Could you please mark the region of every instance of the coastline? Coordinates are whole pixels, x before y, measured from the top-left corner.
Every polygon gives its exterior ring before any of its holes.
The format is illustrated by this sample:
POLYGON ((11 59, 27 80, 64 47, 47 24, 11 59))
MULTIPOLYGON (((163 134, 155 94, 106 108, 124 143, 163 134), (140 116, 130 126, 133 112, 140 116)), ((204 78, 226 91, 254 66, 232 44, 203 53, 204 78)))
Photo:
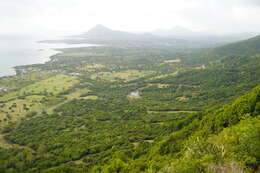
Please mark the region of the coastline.
MULTIPOLYGON (((39 61, 37 62, 31 62, 33 63, 25 62, 24 64, 20 63, 22 65, 15 65, 11 67, 6 68, 7 72, 6 72, 3 74, 2 75, 0 71, 0 79, 5 78, 13 77, 22 74, 24 74, 24 69, 28 67, 29 66, 37 65, 38 64, 42 64, 46 63, 50 61, 52 57, 63 52, 63 49, 79 48, 86 47, 94 47, 99 46, 101 45, 89 44, 85 43, 85 44, 48 44, 42 45, 45 46, 48 48, 40 48, 41 44, 38 49, 32 49, 32 51, 36 51, 40 54, 38 55, 36 55, 34 60, 37 59, 36 56, 40 56, 38 57, 39 61), (46 55, 43 54, 45 53, 46 55), (43 55, 40 55, 41 54, 43 55), (44 57, 45 56, 47 57, 44 57)), ((36 43, 38 43, 37 41, 36 43)), ((32 57, 31 58, 32 60, 32 57)))
POLYGON ((23 71, 26 67, 39 64, 44 64, 50 61, 52 56, 54 56, 60 53, 62 53, 62 51, 57 51, 59 50, 51 49, 55 51, 56 51, 56 52, 49 56, 48 59, 43 62, 28 64, 20 65, 11 67, 11 68, 8 69, 13 72, 11 73, 13 74, 0 76, 0 79, 5 78, 7 78, 17 76, 23 74, 23 71))

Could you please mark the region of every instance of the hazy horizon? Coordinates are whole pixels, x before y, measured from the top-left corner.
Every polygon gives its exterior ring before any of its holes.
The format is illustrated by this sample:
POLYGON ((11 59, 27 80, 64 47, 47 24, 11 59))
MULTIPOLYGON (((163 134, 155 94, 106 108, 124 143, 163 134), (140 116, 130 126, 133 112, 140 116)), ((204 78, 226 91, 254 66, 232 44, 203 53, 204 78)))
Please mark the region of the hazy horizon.
POLYGON ((260 29, 260 24, 258 20, 260 17, 260 1, 256 0, 189 0, 184 2, 175 0, 155 1, 157 0, 145 0, 141 1, 133 0, 121 1, 117 0, 105 1, 99 0, 95 1, 83 0, 55 0, 57 1, 47 0, 43 1, 37 0, 11 0, 0 3, 0 12, 1 28, 0 35, 37 35, 60 36, 84 32, 90 29, 96 25, 101 24, 111 29, 118 30, 136 32, 149 32, 161 29, 170 29, 179 26, 194 31, 202 31, 210 33, 219 34, 254 32, 258 33, 260 29))

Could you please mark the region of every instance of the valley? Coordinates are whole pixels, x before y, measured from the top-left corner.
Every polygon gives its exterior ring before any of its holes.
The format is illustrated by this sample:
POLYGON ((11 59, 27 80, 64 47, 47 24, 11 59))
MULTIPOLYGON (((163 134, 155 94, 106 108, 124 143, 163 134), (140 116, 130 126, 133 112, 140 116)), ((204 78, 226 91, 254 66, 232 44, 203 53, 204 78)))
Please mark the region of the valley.
POLYGON ((260 79, 260 38, 256 37, 239 43, 206 49, 200 49, 164 47, 104 46, 60 49, 61 53, 52 56, 47 63, 22 66, 24 73, 11 77, 4 77, 0 79, 0 101, 0 173, 23 172, 29 173, 37 172, 50 173, 57 172, 126 173, 142 173, 213 172, 219 172, 223 167, 229 172, 240 170, 247 172, 251 172, 259 168, 259 151, 260 79))

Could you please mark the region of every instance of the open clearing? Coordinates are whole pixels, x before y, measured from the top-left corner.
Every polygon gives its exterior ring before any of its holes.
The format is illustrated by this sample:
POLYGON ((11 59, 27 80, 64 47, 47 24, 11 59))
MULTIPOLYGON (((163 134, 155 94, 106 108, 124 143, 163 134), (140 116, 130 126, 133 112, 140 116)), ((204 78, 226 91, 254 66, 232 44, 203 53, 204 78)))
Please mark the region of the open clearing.
MULTIPOLYGON (((2 126, 10 121, 16 121, 31 112, 35 112, 40 113, 46 110, 48 111, 54 105, 64 102, 67 98, 57 95, 69 89, 75 85, 79 82, 76 77, 60 74, 59 75, 53 76, 22 88, 20 91, 14 91, 7 94, 0 98, 1 103, 0 104, 0 126, 2 126)), ((67 99, 72 99, 78 97, 82 94, 88 92, 88 90, 83 90, 69 95, 67 99)))
POLYGON ((96 70, 101 69, 105 67, 105 65, 101 64, 88 64, 88 65, 81 67, 78 68, 79 70, 92 72, 96 70))
POLYGON ((18 91, 11 92, 7 94, 0 98, 0 101, 8 101, 12 99, 14 99, 20 96, 33 95, 49 95, 47 94, 55 95, 65 91, 69 89, 75 85, 79 82, 77 78, 76 77, 67 75, 60 74, 55 76, 54 76, 40 81, 33 84, 27 86, 23 88, 18 91))
POLYGON ((6 87, 8 86, 10 88, 19 88, 23 87, 27 85, 30 85, 31 83, 39 81, 50 77, 54 75, 52 73, 42 72, 33 72, 31 73, 25 74, 17 76, 16 76, 9 78, 4 78, 0 80, 0 87, 6 87))
POLYGON ((172 77, 177 75, 179 72, 180 71, 176 71, 174 72, 169 74, 161 75, 156 76, 150 79, 151 80, 164 78, 172 76, 172 77))
POLYGON ((195 113, 199 111, 194 111, 180 110, 176 111, 178 110, 174 111, 160 111, 150 110, 152 111, 147 111, 148 114, 155 113, 195 113))
POLYGON ((120 80, 129 81, 133 80, 153 74, 153 71, 149 71, 131 70, 126 70, 128 71, 116 72, 100 72, 92 75, 91 78, 94 79, 98 80, 99 79, 103 80, 112 81, 120 80))
POLYGON ((163 62, 167 64, 168 63, 180 63, 182 61, 179 59, 174 59, 172 60, 166 60, 163 62))
POLYGON ((55 95, 67 90, 79 82, 76 77, 60 74, 55 76, 41 81, 29 86, 22 89, 21 88, 20 95, 21 93, 34 94, 46 94, 46 93, 55 95))
POLYGON ((91 56, 104 56, 107 54, 103 53, 99 53, 95 52, 96 53, 92 52, 86 51, 81 52, 81 51, 76 52, 72 51, 74 52, 65 52, 61 54, 55 56, 60 57, 58 56, 67 57, 76 57, 91 56))

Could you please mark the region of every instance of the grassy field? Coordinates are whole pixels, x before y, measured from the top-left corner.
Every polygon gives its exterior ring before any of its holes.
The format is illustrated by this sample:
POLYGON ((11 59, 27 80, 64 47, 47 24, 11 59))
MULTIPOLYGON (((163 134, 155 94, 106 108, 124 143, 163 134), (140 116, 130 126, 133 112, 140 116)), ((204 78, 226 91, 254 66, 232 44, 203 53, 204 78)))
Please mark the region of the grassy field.
POLYGON ((99 79, 109 81, 114 81, 118 80, 129 81, 133 80, 153 74, 153 71, 149 71, 131 70, 125 70, 127 71, 117 72, 100 72, 92 75, 91 78, 94 79, 99 79))
POLYGON ((159 75, 154 77, 148 80, 151 80, 164 78, 171 76, 173 77, 177 75, 179 72, 180 71, 175 71, 175 72, 163 75, 159 75))
POLYGON ((23 93, 30 94, 43 94, 48 93, 46 94, 51 94, 55 95, 60 93, 69 89, 73 86, 79 82, 76 77, 60 74, 53 77, 46 79, 34 84, 21 89, 20 94, 25 94, 23 93))
POLYGON ((68 57, 76 57, 91 56, 104 56, 107 54, 103 53, 97 53, 85 51, 81 52, 77 52, 71 51, 73 52, 64 52, 63 54, 59 55, 56 56, 61 56, 65 57, 63 56, 68 57))
POLYGON ((0 87, 7 87, 7 86, 12 89, 15 89, 23 87, 32 83, 32 82, 36 82, 45 79, 54 75, 53 73, 41 72, 33 72, 31 73, 30 73, 22 75, 12 77, 4 78, 0 80, 0 87))
POLYGON ((82 94, 89 92, 90 91, 86 89, 82 90, 77 90, 73 93, 66 96, 60 96, 60 92, 61 93, 68 90, 74 86, 79 83, 78 79, 75 77, 61 74, 50 77, 46 76, 47 78, 22 88, 18 91, 14 91, 2 96, 0 99, 1 103, 0 104, 0 127, 2 127, 9 122, 13 122, 34 112, 43 113, 41 112, 45 111, 49 112, 53 106, 78 97, 82 94))
POLYGON ((60 93, 69 89, 73 86, 79 82, 76 77, 60 74, 59 75, 53 76, 35 83, 22 88, 18 91, 11 92, 7 94, 0 98, 0 101, 8 101, 16 98, 20 96, 33 95, 49 95, 47 94, 55 95, 60 93))
POLYGON ((180 63, 182 61, 179 59, 174 59, 172 60, 166 60, 163 62, 167 64, 168 63, 180 63))
POLYGON ((97 99, 98 97, 94 95, 90 94, 88 94, 92 91, 87 88, 82 88, 84 89, 77 89, 71 93, 64 96, 68 99, 66 100, 81 99, 97 99))
POLYGON ((4 135, 0 133, 0 147, 5 148, 10 148, 13 146, 11 145, 4 139, 4 135))
POLYGON ((97 64, 93 63, 95 64, 89 64, 85 66, 77 68, 82 71, 87 71, 91 72, 96 70, 101 69, 105 67, 105 65, 101 64, 97 64))

